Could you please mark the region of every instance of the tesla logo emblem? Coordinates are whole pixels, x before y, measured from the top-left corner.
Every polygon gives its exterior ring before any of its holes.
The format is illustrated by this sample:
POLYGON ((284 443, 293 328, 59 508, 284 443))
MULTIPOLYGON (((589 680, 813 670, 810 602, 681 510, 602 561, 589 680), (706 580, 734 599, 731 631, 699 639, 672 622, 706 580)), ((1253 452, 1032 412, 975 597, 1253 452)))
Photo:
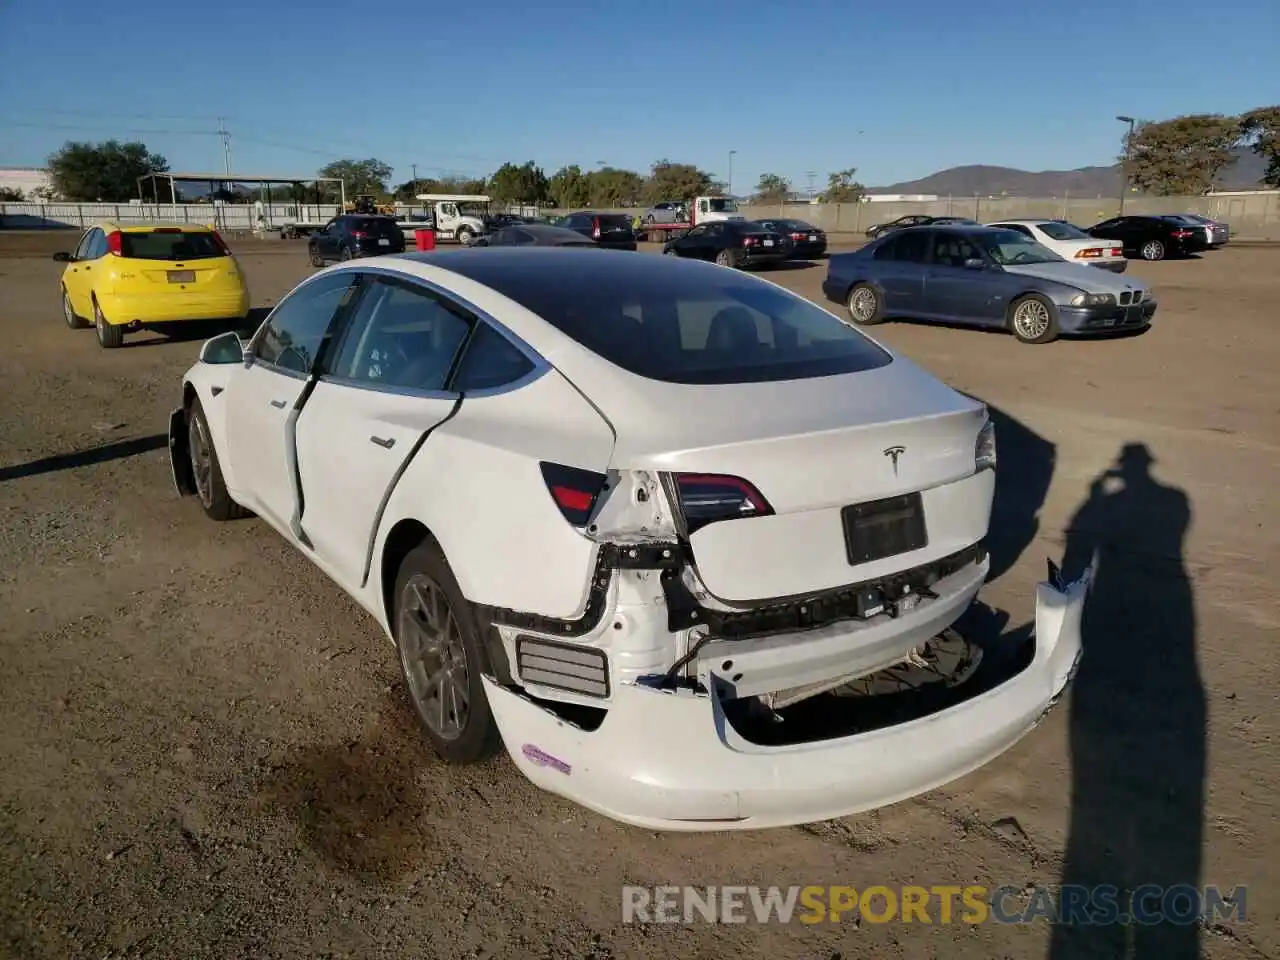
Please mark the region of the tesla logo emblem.
POLYGON ((899 471, 899 458, 905 452, 905 448, 900 446, 896 446, 884 449, 883 454, 891 459, 895 476, 897 476, 899 471))

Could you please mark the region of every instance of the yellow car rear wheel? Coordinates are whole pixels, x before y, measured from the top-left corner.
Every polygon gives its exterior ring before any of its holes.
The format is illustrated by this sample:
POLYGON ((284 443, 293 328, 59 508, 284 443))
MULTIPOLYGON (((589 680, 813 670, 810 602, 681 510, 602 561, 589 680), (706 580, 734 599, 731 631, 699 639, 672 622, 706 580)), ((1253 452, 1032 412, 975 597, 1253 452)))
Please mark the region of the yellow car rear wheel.
POLYGON ((124 327, 108 323, 95 297, 93 301, 94 313, 94 320, 98 341, 103 348, 118 348, 123 345, 124 335, 124 327))

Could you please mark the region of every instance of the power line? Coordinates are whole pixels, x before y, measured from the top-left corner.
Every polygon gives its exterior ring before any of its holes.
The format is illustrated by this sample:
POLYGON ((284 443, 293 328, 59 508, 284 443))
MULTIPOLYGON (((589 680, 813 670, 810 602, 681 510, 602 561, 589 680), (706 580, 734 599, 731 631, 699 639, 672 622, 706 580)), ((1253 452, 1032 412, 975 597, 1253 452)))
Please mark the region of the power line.
MULTIPOLYGON (((35 123, 23 121, 10 120, 6 118, 0 118, 0 125, 36 129, 92 131, 103 131, 104 125, 78 125, 35 123)), ((218 135, 218 131, 204 130, 186 130, 150 128, 121 127, 119 132, 131 134, 176 135, 192 136, 190 135, 218 135)))

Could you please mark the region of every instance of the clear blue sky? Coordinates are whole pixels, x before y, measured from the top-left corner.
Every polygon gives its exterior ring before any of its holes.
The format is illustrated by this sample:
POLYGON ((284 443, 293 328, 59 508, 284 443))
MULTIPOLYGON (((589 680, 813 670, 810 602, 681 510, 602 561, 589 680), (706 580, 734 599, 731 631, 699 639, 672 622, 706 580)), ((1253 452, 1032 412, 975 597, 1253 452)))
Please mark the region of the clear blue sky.
POLYGON ((1264 0, 1086 0, 987 4, 950 0, 881 3, 815 0, 795 4, 761 0, 596 0, 351 3, 330 1, 199 4, 70 0, 0 0, 0 165, 38 165, 66 139, 135 138, 164 155, 174 170, 222 170, 216 118, 226 116, 235 173, 269 175, 310 174, 331 158, 375 156, 395 166, 395 180, 445 173, 487 174, 504 160, 533 160, 550 172, 565 163, 605 163, 644 171, 657 159, 696 163, 723 179, 733 158, 733 188, 746 192, 762 172, 779 172, 804 189, 809 176, 853 166, 870 186, 910 179, 956 164, 985 163, 1040 170, 1113 162, 1123 130, 1116 113, 1152 120, 1189 112, 1234 113, 1280 100, 1280 1, 1264 0))

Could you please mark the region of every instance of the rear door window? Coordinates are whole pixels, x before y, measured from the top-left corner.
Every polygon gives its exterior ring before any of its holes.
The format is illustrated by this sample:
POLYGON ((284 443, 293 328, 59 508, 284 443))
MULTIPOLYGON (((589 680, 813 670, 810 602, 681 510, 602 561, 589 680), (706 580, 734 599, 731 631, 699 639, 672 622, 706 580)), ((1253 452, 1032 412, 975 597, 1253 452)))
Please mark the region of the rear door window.
POLYGON ((121 237, 121 255, 129 259, 181 261, 220 258, 228 255, 211 231, 188 231, 180 228, 162 229, 145 232, 122 232, 121 237))
POLYGON ((897 261, 921 264, 926 263, 931 231, 914 230, 898 234, 893 259, 897 261))

